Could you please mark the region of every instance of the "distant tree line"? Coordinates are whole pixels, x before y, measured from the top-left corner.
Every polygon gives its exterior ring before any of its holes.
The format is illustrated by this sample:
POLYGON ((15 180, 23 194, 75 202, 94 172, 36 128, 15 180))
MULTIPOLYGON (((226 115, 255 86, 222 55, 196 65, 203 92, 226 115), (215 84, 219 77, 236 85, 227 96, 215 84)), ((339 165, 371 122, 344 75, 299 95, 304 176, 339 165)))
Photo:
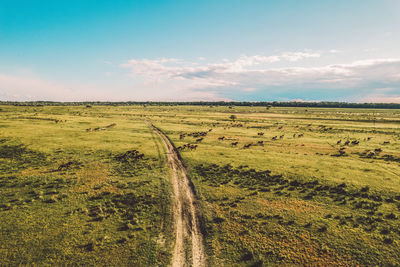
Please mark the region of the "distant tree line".
POLYGON ((337 102, 330 102, 326 101, 320 102, 296 102, 292 101, 288 102, 280 102, 276 101, 270 102, 250 102, 220 101, 214 102, 208 101, 186 102, 154 102, 150 101, 144 102, 136 102, 132 101, 124 102, 103 102, 99 101, 89 102, 64 102, 42 101, 28 101, 24 102, 8 101, 0 101, 0 105, 29 106, 84 106, 88 107, 95 106, 129 106, 133 105, 156 106, 194 105, 195 106, 260 106, 268 108, 273 107, 302 107, 309 108, 313 107, 324 108, 365 108, 388 109, 400 109, 400 104, 396 103, 359 103, 337 102))

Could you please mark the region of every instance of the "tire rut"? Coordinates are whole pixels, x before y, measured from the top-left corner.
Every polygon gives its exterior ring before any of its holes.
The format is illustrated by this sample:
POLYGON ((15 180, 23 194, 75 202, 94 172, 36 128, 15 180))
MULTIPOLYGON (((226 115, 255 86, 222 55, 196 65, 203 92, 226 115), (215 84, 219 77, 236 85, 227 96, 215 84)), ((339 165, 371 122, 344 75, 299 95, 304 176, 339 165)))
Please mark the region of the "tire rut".
POLYGON ((172 266, 176 267, 181 266, 205 266, 205 255, 203 242, 204 240, 200 227, 200 223, 198 217, 198 212, 195 203, 195 194, 191 186, 191 182, 188 177, 186 170, 175 147, 166 135, 159 129, 149 122, 149 124, 153 130, 155 132, 160 136, 167 150, 168 162, 172 169, 173 173, 174 205, 174 221, 176 238, 172 261, 172 266), (191 248, 186 246, 186 240, 191 240, 191 248))

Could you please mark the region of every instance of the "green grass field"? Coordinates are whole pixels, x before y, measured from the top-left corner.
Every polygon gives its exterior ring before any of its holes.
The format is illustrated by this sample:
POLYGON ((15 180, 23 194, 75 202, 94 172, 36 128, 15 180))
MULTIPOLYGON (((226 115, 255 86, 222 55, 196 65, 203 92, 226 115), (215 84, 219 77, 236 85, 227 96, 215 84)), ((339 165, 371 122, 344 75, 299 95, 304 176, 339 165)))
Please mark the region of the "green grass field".
POLYGON ((167 135, 178 149, 194 186, 202 216, 208 266, 333 265, 400 265, 400 110, 368 109, 232 107, 194 106, 149 106, 43 106, 0 106, 0 262, 5 265, 58 265, 169 266, 175 238, 173 225, 171 171, 167 166, 164 144, 145 121, 150 121, 167 135), (197 145, 197 149, 189 149, 187 144, 197 145))

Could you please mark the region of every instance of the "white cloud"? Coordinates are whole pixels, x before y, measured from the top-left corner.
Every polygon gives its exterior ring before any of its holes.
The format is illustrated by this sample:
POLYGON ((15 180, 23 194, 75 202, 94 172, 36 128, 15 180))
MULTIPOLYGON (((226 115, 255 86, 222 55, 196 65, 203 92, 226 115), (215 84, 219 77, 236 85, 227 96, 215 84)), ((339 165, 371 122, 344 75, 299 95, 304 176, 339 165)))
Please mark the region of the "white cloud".
MULTIPOLYGON (((164 64, 159 60, 132 60, 121 66, 130 68, 132 75, 144 76, 151 80, 156 78, 165 88, 173 84, 178 86, 178 81, 193 90, 204 91, 211 90, 222 93, 240 91, 250 93, 255 93, 268 90, 278 92, 283 89, 288 90, 325 90, 334 89, 346 90, 361 91, 375 92, 379 88, 388 87, 400 89, 400 59, 372 59, 355 61, 348 64, 338 64, 315 67, 298 67, 274 68, 271 64, 280 61, 285 61, 295 62, 307 58, 317 58, 321 54, 308 52, 288 52, 275 56, 265 56, 257 55, 251 56, 243 55, 233 61, 226 60, 216 63, 202 65, 180 61, 163 59, 164 64)), ((321 99, 324 91, 320 91, 321 99)))
POLYGON ((289 61, 294 62, 307 58, 319 58, 321 55, 319 53, 303 52, 286 52, 281 55, 281 58, 289 61))

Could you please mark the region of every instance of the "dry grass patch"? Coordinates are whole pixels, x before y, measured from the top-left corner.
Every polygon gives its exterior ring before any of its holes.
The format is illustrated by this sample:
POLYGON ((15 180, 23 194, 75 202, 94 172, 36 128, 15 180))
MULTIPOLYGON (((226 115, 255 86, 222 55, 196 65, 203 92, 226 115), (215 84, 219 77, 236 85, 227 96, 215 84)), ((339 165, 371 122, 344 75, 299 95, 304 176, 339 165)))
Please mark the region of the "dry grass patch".
POLYGON ((79 193, 86 192, 91 196, 92 195, 100 193, 104 191, 107 191, 115 193, 119 193, 121 190, 114 186, 109 183, 109 175, 110 169, 108 164, 101 162, 90 162, 88 165, 78 171, 76 175, 77 181, 76 186, 72 190, 79 193))

